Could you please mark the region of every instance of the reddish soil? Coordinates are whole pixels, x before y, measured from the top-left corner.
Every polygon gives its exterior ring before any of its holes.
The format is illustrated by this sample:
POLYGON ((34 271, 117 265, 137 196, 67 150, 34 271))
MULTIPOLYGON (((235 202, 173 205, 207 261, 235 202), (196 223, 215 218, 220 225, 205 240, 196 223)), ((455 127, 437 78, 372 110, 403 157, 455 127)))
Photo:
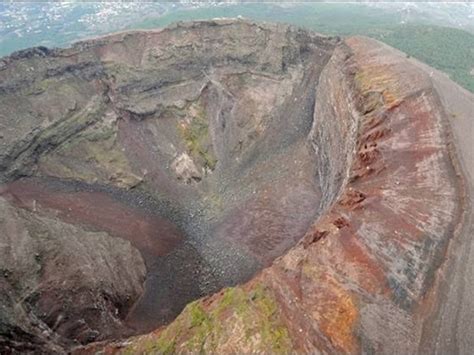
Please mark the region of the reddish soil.
POLYGON ((143 212, 126 205, 106 193, 97 191, 64 191, 60 189, 55 189, 52 185, 36 179, 21 179, 7 185, 0 194, 9 198, 18 206, 42 213, 53 213, 66 222, 84 225, 93 229, 107 232, 114 236, 129 240, 142 254, 147 262, 152 262, 154 258, 165 255, 171 251, 184 240, 183 236, 176 226, 162 217, 143 212))

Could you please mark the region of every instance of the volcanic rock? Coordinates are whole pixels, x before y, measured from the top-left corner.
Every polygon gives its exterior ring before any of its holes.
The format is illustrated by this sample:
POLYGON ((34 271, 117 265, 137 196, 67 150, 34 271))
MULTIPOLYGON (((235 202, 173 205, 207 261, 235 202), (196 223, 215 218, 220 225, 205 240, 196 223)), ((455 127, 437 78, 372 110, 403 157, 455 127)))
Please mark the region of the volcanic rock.
MULTIPOLYGON (((412 353, 423 350, 468 349, 472 340, 464 333, 454 346, 448 342, 449 330, 436 330, 432 324, 446 319, 459 326, 458 319, 448 314, 458 296, 468 300, 469 290, 450 291, 462 282, 460 263, 446 259, 464 249, 471 224, 469 197, 472 175, 470 137, 463 128, 472 127, 473 97, 431 69, 376 41, 361 37, 331 38, 286 25, 252 23, 244 20, 216 20, 177 24, 162 30, 129 32, 84 41, 66 49, 34 48, 5 57, 0 75, 0 177, 1 285, 0 345, 9 352, 21 351, 52 352, 109 350, 131 352, 204 352, 412 353), (453 285, 442 278, 447 269, 456 271, 453 285), (450 122, 449 110, 457 110, 458 121, 450 122), (119 339, 159 329, 125 341, 119 339)), ((472 315, 467 300, 459 306, 472 315)), ((471 260, 467 250, 463 260, 471 260)))

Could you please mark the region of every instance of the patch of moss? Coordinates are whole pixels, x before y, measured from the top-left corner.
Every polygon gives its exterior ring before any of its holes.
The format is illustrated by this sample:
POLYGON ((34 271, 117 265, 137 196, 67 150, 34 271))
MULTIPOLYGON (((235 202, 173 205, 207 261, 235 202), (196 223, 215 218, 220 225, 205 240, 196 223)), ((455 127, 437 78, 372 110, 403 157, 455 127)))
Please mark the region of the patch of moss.
POLYGON ((203 352, 206 341, 208 337, 213 337, 213 332, 215 329, 215 319, 210 315, 206 313, 198 301, 192 303, 187 307, 190 317, 190 327, 193 331, 193 336, 189 339, 188 344, 188 349, 192 351, 196 351, 203 352))
POLYGON ((150 342, 147 338, 141 341, 143 352, 169 353, 179 351, 178 346, 189 352, 196 353, 214 352, 219 350, 219 344, 228 344, 229 341, 248 342, 242 346, 252 346, 257 351, 277 353, 286 353, 291 351, 291 341, 286 328, 281 321, 278 306, 272 294, 263 285, 259 285, 250 291, 246 291, 241 288, 231 288, 225 289, 219 299, 206 308, 201 301, 196 301, 188 305, 177 319, 171 324, 157 338, 150 342))
POLYGON ((201 161, 203 166, 213 170, 217 164, 217 160, 213 154, 209 131, 209 124, 205 114, 202 108, 199 108, 189 124, 181 124, 179 127, 187 149, 190 155, 194 158, 201 161))
POLYGON ((174 339, 169 339, 165 337, 161 337, 151 350, 155 351, 153 350, 158 350, 160 354, 164 354, 165 355, 170 354, 174 354, 175 352, 176 347, 176 343, 174 339))
POLYGON ((164 355, 176 353, 176 340, 180 333, 179 328, 176 332, 175 326, 173 329, 173 323, 170 327, 166 328, 157 338, 154 334, 147 335, 141 338, 139 342, 135 342, 122 349, 120 353, 126 355, 130 355, 139 353, 142 354, 164 354, 164 355))
POLYGON ((209 321, 209 320, 206 314, 198 302, 193 302, 193 303, 189 305, 189 311, 191 319, 191 327, 198 327, 209 321))
MULTIPOLYGON (((260 333, 262 341, 261 348, 266 351, 270 350, 273 352, 284 352, 289 350, 291 343, 287 330, 280 321, 277 304, 272 296, 262 285, 258 285, 256 288, 248 293, 240 288, 229 288, 225 290, 215 308, 209 312, 209 316, 213 321, 215 325, 213 328, 217 331, 220 324, 220 318, 226 313, 234 315, 244 326, 245 337, 248 342, 253 335, 260 333)), ((228 322, 232 322, 230 318, 226 318, 228 322)), ((217 336, 220 332, 216 332, 213 336, 217 336)))
POLYGON ((258 285, 252 294, 251 297, 256 306, 257 310, 261 315, 259 318, 258 327, 262 336, 263 341, 275 352, 285 352, 289 350, 291 343, 287 329, 279 322, 278 311, 278 307, 274 299, 262 285, 258 285))
POLYGON ((236 303, 240 303, 241 300, 242 302, 242 293, 236 288, 228 288, 226 289, 225 289, 219 302, 215 310, 216 315, 220 315, 226 308, 236 303))

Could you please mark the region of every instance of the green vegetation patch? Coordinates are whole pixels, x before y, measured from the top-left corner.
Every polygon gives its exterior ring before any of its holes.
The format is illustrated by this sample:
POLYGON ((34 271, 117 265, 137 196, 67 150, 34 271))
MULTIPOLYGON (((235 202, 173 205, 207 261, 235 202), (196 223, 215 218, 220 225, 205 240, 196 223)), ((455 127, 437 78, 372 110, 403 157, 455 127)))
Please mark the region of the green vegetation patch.
POLYGON ((214 155, 209 130, 209 123, 203 109, 199 108, 189 124, 180 124, 180 130, 188 151, 191 156, 198 161, 205 167, 214 170, 217 160, 214 155))
MULTIPOLYGON (((272 294, 262 284, 249 291, 245 291, 241 288, 228 288, 223 291, 217 301, 206 305, 206 301, 196 301, 188 305, 177 319, 155 338, 149 338, 137 342, 144 347, 140 350, 146 353, 156 352, 161 353, 186 352, 213 353, 223 347, 232 346, 228 343, 235 341, 240 342, 234 345, 243 348, 248 347, 258 351, 276 353, 286 353, 291 350, 291 342, 287 329, 283 324, 278 306, 272 294), (178 348, 177 344, 181 344, 178 348)), ((134 344, 131 348, 138 350, 134 344)))
POLYGON ((396 26, 387 28, 384 33, 369 33, 367 34, 394 47, 427 64, 448 74, 451 79, 470 91, 474 93, 474 75, 470 75, 474 67, 474 35, 470 33, 457 29, 433 26, 406 25, 404 26, 396 26))

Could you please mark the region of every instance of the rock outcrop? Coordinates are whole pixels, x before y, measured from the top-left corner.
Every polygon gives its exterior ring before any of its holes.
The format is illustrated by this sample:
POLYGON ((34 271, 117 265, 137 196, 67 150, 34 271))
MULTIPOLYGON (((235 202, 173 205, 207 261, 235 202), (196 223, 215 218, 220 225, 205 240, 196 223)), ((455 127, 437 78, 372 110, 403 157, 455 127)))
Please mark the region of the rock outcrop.
POLYGON ((127 241, 116 239, 103 232, 88 232, 69 224, 14 207, 5 198, 0 198, 0 218, 2 257, 0 262, 1 278, 0 348, 6 351, 14 349, 20 351, 63 351, 64 347, 104 339, 113 334, 130 334, 122 321, 124 315, 135 299, 142 294, 145 271, 145 265, 137 250, 127 241))
POLYGON ((241 20, 216 20, 175 25, 160 31, 122 33, 75 44, 71 49, 55 50, 40 48, 19 52, 2 60, 0 92, 0 181, 0 203, 2 236, 0 286, 7 291, 0 319, 0 344, 11 351, 92 351, 107 346, 109 351, 142 352, 234 352, 413 353, 421 349, 433 349, 428 338, 434 331, 428 324, 445 311, 437 292, 444 289, 439 276, 445 271, 445 258, 466 232, 469 189, 463 159, 467 138, 457 147, 451 139, 447 97, 434 82, 431 70, 378 42, 363 37, 329 38, 285 25, 259 24, 241 20), (156 329, 151 333, 122 341, 116 339, 156 329), (108 340, 84 347, 79 344, 108 340))

